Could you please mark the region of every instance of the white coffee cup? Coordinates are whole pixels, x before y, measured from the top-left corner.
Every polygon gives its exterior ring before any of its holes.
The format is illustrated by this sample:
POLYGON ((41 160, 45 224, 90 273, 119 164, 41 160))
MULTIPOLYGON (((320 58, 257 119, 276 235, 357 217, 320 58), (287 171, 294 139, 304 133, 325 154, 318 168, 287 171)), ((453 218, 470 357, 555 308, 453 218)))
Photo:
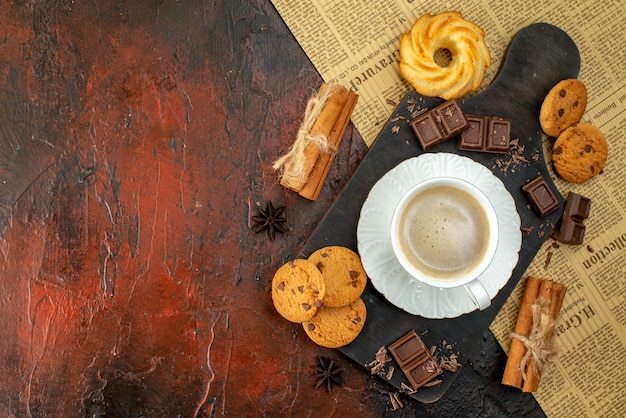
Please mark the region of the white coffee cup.
POLYGON ((477 279, 489 266, 495 254, 498 240, 498 222, 496 212, 488 198, 477 187, 462 179, 451 177, 436 177, 419 183, 411 188, 400 200, 394 211, 391 226, 391 240, 394 253, 402 267, 415 279, 436 288, 451 288, 464 286, 476 306, 482 310, 490 305, 491 299, 481 282, 477 279))

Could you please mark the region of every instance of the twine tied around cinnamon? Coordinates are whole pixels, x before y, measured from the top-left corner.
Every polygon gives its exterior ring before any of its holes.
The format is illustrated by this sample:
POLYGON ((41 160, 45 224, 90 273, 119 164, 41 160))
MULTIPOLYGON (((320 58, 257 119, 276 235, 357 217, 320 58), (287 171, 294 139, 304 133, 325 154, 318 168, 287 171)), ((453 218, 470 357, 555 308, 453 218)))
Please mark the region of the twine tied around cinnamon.
POLYGON ((335 147, 330 143, 327 135, 321 134, 311 134, 311 130, 325 106, 328 99, 333 93, 334 89, 334 84, 329 84, 328 88, 319 94, 313 95, 307 103, 302 123, 297 133, 296 138, 289 151, 274 162, 273 168, 283 173, 288 174, 292 183, 306 183, 308 174, 306 170, 306 156, 305 151, 309 145, 314 145, 319 149, 319 153, 322 154, 336 151, 335 147))
POLYGON ((520 368, 523 381, 527 380, 526 371, 532 357, 534 361, 535 370, 539 376, 543 368, 547 366, 553 357, 558 351, 546 336, 553 331, 556 321, 551 318, 550 311, 550 300, 543 297, 539 297, 531 304, 532 318, 533 324, 530 332, 528 336, 515 333, 511 333, 511 337, 520 340, 526 348, 526 352, 520 362, 520 368))

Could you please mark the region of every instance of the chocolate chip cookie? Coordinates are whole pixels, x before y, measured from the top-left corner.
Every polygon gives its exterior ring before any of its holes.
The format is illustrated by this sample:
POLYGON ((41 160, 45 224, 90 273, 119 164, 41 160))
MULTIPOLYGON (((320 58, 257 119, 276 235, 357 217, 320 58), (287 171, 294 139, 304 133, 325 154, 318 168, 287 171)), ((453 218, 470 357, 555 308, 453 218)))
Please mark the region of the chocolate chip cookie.
POLYGON ((554 144, 552 157, 554 168, 560 177, 568 182, 577 183, 583 183, 597 175, 604 168, 608 154, 608 144, 603 134, 596 126, 586 123, 582 123, 571 126, 558 136, 554 144))
POLYGON ((276 272, 272 281, 272 300, 277 311, 286 319, 292 322, 300 323, 310 319, 315 315, 322 306, 325 293, 325 284, 321 273, 314 264, 305 259, 296 259, 283 264, 276 272))
POLYGON ((329 348, 336 348, 344 346, 353 341, 360 333, 364 326, 366 319, 366 307, 361 298, 359 298, 348 305, 340 307, 333 308, 325 306, 321 308, 315 316, 311 319, 302 323, 304 329, 308 336, 318 345, 329 348))
POLYGON ((361 263, 360 256, 349 248, 340 246, 327 246, 316 251, 308 258, 320 271, 324 279, 326 290, 324 301, 324 305, 330 307, 338 307, 347 305, 360 297, 364 290, 367 282, 367 275, 361 263))
POLYGON ((569 127, 574 124, 579 122, 586 108, 587 102, 587 92, 586 87, 579 79, 565 79, 556 84, 545 97, 540 110, 540 125, 545 134, 549 136, 556 137, 569 127))

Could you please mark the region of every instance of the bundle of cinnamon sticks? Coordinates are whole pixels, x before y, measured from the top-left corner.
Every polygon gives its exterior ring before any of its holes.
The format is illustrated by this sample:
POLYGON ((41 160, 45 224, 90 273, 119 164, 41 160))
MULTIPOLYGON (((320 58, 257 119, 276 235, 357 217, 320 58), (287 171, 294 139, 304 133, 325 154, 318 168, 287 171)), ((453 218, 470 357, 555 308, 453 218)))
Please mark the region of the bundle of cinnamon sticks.
POLYGON ((516 387, 525 392, 535 392, 538 387, 542 370, 556 351, 552 344, 553 330, 561 309, 566 292, 566 287, 561 284, 532 276, 528 276, 516 324, 502 381, 503 384, 516 387))
POLYGON ((327 176, 333 159, 341 141, 345 130, 349 122, 357 101, 358 95, 339 85, 328 83, 323 83, 317 95, 310 99, 302 123, 295 140, 289 152, 277 160, 273 167, 281 172, 280 184, 297 192, 302 196, 310 200, 317 200, 327 176))

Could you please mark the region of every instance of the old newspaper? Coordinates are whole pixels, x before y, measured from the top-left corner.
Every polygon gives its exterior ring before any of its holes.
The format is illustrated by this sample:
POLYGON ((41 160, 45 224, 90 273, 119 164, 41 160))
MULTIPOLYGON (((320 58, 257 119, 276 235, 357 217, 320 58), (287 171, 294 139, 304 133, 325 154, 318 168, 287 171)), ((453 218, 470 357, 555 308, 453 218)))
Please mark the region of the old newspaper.
MULTIPOLYGON (((565 30, 577 44, 581 55, 580 79, 587 85, 589 101, 583 120, 599 126, 609 142, 609 158, 603 173, 587 183, 577 185, 556 180, 560 192, 565 196, 570 190, 592 199, 591 213, 585 224, 587 228, 584 244, 579 246, 557 245, 551 238, 543 246, 522 280, 492 325, 491 330, 507 353, 526 277, 533 275, 565 284, 568 288, 554 340, 560 350, 557 359, 545 373, 535 396, 548 416, 553 417, 626 417, 626 403, 623 399, 626 388, 626 242, 626 151, 623 145, 626 134, 626 42, 624 0, 604 0, 601 6, 594 0, 505 2, 482 0, 435 0, 428 2, 416 0, 375 1, 357 0, 316 0, 308 2, 271 0, 325 81, 336 81, 359 93, 360 98, 352 120, 368 145, 372 143, 397 104, 410 89, 398 72, 399 38, 420 15, 458 9, 465 18, 478 24, 484 29, 492 57, 492 64, 483 82, 482 89, 491 82, 513 35, 520 29, 534 22, 548 22, 565 30)), ((544 143, 546 155, 550 159, 550 146, 547 138, 544 143)))

